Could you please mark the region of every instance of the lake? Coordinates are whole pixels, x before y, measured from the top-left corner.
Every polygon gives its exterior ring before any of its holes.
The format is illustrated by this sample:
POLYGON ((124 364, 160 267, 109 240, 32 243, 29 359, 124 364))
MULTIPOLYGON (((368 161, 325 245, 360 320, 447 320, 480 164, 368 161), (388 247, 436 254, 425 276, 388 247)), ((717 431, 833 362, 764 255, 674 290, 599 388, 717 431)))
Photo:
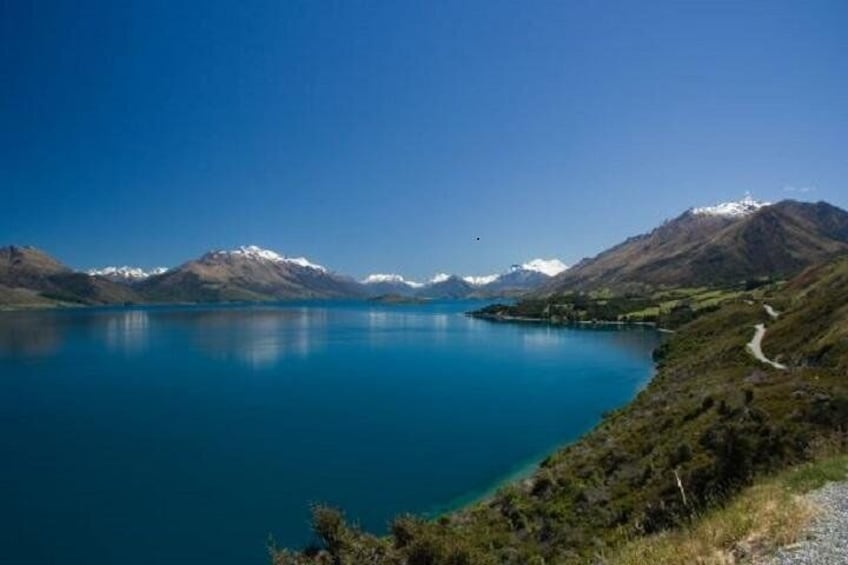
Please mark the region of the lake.
POLYGON ((652 375, 651 352, 660 339, 651 329, 613 327, 586 329, 486 322, 462 315, 483 303, 456 301, 421 305, 384 305, 364 303, 290 303, 262 306, 209 306, 82 309, 38 312, 0 312, 0 549, 3 563, 75 565, 177 563, 266 564, 265 542, 271 534, 280 545, 301 546, 310 542, 309 504, 320 501, 343 507, 348 517, 370 531, 382 533, 391 517, 404 511, 432 516, 481 497, 506 480, 526 472, 557 447, 580 436, 598 422, 603 412, 627 403, 652 375))

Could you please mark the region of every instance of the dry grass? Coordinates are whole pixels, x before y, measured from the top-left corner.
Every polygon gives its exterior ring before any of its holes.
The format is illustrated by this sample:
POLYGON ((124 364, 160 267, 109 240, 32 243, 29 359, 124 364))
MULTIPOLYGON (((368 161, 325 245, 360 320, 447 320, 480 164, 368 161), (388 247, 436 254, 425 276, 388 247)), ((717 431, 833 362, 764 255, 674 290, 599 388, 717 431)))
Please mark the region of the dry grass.
POLYGON ((725 507, 709 512, 687 528, 635 540, 625 545, 602 562, 610 564, 629 565, 643 565, 647 563, 678 564, 728 565, 769 553, 775 548, 797 542, 814 514, 814 509, 800 495, 793 492, 780 481, 775 480, 768 483, 751 487, 725 507))
POLYGON ((840 481, 848 478, 848 455, 844 455, 844 438, 840 437, 817 448, 821 459, 791 469, 747 489, 725 506, 713 510, 693 520, 689 526, 678 530, 632 540, 601 560, 606 565, 674 564, 727 565, 743 562, 756 562, 779 547, 792 544, 800 540, 816 511, 802 495, 831 481, 840 481))

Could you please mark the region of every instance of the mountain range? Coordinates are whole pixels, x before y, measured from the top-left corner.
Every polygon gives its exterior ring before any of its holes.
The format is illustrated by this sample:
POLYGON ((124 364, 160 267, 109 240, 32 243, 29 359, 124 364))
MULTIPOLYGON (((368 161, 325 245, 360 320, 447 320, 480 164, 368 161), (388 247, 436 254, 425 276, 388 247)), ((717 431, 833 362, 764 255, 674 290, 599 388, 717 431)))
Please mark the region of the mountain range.
POLYGON ((372 274, 361 281, 370 296, 392 294, 425 298, 482 298, 502 296, 516 296, 538 288, 556 275, 566 270, 567 266, 557 259, 546 260, 536 259, 526 263, 512 265, 508 271, 502 273, 482 276, 462 276, 440 273, 425 283, 410 281, 398 274, 372 274))
POLYGON ((760 278, 787 278, 810 266, 848 252, 848 213, 825 202, 809 203, 786 200, 772 205, 746 197, 741 201, 691 209, 644 234, 638 235, 569 268, 558 260, 536 260, 514 266, 499 275, 471 276, 440 274, 425 283, 411 281, 398 274, 373 274, 360 281, 334 272, 303 257, 289 257, 254 246, 212 251, 170 269, 159 268, 148 272, 134 267, 114 267, 77 273, 37 248, 14 246, 0 248, 0 306, 47 306, 66 303, 88 304, 250 301, 297 299, 364 298, 388 295, 423 298, 480 298, 529 295, 548 295, 566 292, 600 290, 624 293, 668 287, 708 287, 733 285, 760 278))
POLYGON ((40 250, 30 247, 11 246, 0 249, 0 306, 46 306, 65 303, 85 304, 262 301, 297 299, 367 298, 388 295, 428 298, 462 298, 519 294, 536 288, 552 276, 566 267, 558 260, 535 260, 523 265, 515 265, 506 273, 481 277, 462 277, 442 274, 425 283, 410 282, 399 275, 372 275, 361 281, 334 272, 303 257, 289 257, 255 246, 245 246, 232 250, 212 251, 171 269, 159 268, 149 271, 129 266, 94 269, 84 272, 76 272, 40 250))

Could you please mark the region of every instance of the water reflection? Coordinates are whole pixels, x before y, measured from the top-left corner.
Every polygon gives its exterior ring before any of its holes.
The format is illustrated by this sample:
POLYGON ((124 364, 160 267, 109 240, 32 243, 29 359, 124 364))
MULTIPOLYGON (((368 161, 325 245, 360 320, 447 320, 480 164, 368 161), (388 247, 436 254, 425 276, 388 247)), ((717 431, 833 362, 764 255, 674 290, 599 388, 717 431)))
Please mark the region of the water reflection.
POLYGON ((305 358, 324 348, 335 346, 339 340, 367 340, 371 345, 382 346, 399 338, 418 342, 423 337, 441 343, 456 335, 470 336, 473 340, 490 339, 489 330, 520 333, 524 351, 544 351, 553 355, 570 340, 586 340, 587 349, 596 341, 589 334, 600 333, 619 350, 634 358, 644 359, 658 342, 658 333, 649 329, 605 327, 587 327, 576 333, 565 328, 498 326, 467 318, 455 312, 371 308, 367 310, 310 306, 229 308, 221 307, 113 309, 78 311, 27 312, 0 313, 0 357, 41 357, 58 355, 69 340, 80 340, 87 336, 108 351, 132 355, 143 355, 149 350, 181 343, 208 357, 219 360, 234 360, 254 368, 270 367, 286 357, 305 358), (326 340, 330 324, 333 328, 334 341, 326 340), (472 331, 483 327, 485 332, 472 331))
POLYGON ((53 323, 50 314, 32 312, 9 312, 0 314, 0 357, 36 357, 49 355, 57 351, 63 338, 60 328, 53 323))
POLYGON ((445 339, 451 325, 451 320, 466 320, 454 314, 414 311, 405 311, 389 307, 393 309, 370 309, 365 314, 365 321, 367 333, 367 339, 372 346, 384 345, 392 342, 397 339, 400 332, 408 339, 418 339, 424 334, 429 339, 440 341, 445 339))
POLYGON ((271 366, 286 356, 306 357, 324 346, 328 312, 324 308, 303 308, 275 309, 155 309, 30 312, 13 312, 0 314, 0 357, 43 357, 57 355, 69 340, 89 339, 91 343, 99 343, 108 352, 138 355, 157 347, 170 347, 175 343, 187 340, 194 349, 215 359, 235 360, 255 368, 271 366))
POLYGON ((522 335, 523 343, 525 349, 543 349, 555 346, 559 346, 565 334, 562 331, 558 332, 554 329, 548 328, 539 328, 537 329, 528 329, 522 335))
POLYGON ((447 314, 436 314, 432 316, 433 320, 433 325, 435 329, 439 332, 444 332, 447 328, 449 319, 447 314))
MULTIPOLYGON (((378 330, 390 327, 390 317, 388 312, 382 311, 370 310, 368 313, 368 324, 370 330, 378 330)), ((406 320, 403 320, 405 325, 406 320)), ((394 322, 397 323, 398 319, 394 322)))
POLYGON ((632 357, 642 359, 651 359, 653 350, 659 345, 662 339, 662 335, 654 329, 649 327, 644 328, 623 326, 613 326, 612 328, 598 331, 608 331, 611 335, 611 339, 619 349, 624 351, 632 357))
POLYGON ((109 313, 105 317, 103 326, 105 333, 105 340, 108 348, 115 351, 121 351, 127 353, 136 353, 144 351, 149 345, 150 322, 148 312, 143 310, 134 310, 130 311, 109 313))
POLYGON ((563 347, 566 340, 585 340, 588 347, 596 347, 598 343, 595 338, 600 336, 615 346, 617 350, 631 357, 640 359, 649 358, 652 351, 660 342, 660 334, 651 328, 644 328, 622 325, 586 325, 577 327, 577 332, 571 327, 553 327, 547 326, 525 327, 521 334, 525 350, 539 350, 563 347))
POLYGON ((299 308, 289 309, 224 310, 186 313, 191 314, 179 320, 190 328, 192 341, 198 350, 219 360, 236 360, 254 368, 271 367, 284 357, 291 356, 306 357, 323 347, 324 340, 322 336, 327 323, 327 311, 322 309, 299 308))

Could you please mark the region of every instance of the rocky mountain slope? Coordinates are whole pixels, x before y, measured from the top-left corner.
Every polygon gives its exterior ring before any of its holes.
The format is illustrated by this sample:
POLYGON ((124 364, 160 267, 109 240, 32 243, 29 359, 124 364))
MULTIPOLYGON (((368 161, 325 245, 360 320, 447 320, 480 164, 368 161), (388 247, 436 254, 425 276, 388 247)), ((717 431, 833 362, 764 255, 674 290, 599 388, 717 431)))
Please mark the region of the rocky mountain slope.
POLYGON ((542 287, 540 294, 550 294, 576 290, 593 290, 608 289, 622 291, 675 286, 710 286, 734 284, 761 277, 782 278, 792 276, 804 268, 848 251, 848 213, 825 202, 811 203, 784 201, 770 205, 747 199, 737 203, 728 203, 706 208, 695 208, 645 234, 630 238, 590 259, 584 260, 556 277, 542 287))
POLYGON ((150 301, 159 302, 184 301, 188 302, 255 301, 287 299, 360 297, 365 295, 361 286, 354 280, 330 272, 322 266, 314 264, 303 258, 290 258, 251 245, 230 251, 213 251, 159 275, 150 277, 139 283, 137 287, 140 294, 150 301))

